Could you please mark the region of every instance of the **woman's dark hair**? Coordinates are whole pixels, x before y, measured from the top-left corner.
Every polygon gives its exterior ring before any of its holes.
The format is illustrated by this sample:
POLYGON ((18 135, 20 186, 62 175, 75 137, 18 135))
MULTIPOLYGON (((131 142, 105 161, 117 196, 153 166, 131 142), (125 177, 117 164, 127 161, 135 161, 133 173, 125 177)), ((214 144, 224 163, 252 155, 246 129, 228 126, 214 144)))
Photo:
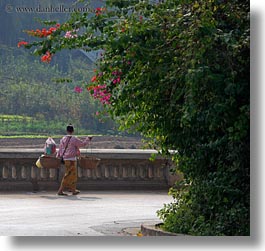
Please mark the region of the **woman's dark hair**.
POLYGON ((72 133, 74 130, 74 128, 72 124, 69 124, 66 129, 66 131, 72 133))

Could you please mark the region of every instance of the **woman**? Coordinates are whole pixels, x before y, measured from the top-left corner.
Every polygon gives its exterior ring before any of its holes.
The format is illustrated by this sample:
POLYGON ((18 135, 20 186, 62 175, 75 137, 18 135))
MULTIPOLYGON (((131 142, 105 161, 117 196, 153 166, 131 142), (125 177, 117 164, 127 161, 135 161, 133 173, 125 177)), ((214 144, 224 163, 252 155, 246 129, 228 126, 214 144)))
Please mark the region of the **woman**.
POLYGON ((66 196, 69 194, 64 193, 64 190, 67 189, 72 192, 73 195, 76 195, 80 193, 80 191, 76 189, 77 177, 77 156, 81 154, 80 153, 79 147, 83 147, 87 145, 93 137, 88 137, 83 141, 79 139, 75 136, 73 136, 74 130, 74 128, 71 124, 66 127, 67 135, 63 137, 60 141, 60 143, 59 150, 57 154, 57 158, 63 158, 65 165, 66 170, 59 189, 57 193, 57 195, 62 196, 66 196))

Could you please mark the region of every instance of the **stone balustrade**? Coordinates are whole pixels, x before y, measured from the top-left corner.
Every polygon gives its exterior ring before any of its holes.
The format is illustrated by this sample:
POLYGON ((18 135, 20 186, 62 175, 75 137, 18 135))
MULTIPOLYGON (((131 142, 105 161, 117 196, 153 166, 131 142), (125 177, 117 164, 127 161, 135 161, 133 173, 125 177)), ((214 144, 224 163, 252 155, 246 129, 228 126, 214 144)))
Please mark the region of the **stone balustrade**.
MULTIPOLYGON (((154 150, 118 149, 93 149, 93 153, 87 153, 87 150, 81 150, 81 155, 94 155, 101 159, 99 166, 95 169, 83 169, 78 166, 78 188, 85 190, 96 189, 94 190, 127 189, 168 189, 175 181, 179 177, 173 177, 169 172, 169 168, 165 159, 159 157, 154 161, 150 161, 149 159, 154 150)), ((50 190, 57 190, 64 173, 64 165, 57 169, 36 168, 35 162, 42 153, 43 149, 0 149, 0 191, 21 190, 33 191, 50 190)))

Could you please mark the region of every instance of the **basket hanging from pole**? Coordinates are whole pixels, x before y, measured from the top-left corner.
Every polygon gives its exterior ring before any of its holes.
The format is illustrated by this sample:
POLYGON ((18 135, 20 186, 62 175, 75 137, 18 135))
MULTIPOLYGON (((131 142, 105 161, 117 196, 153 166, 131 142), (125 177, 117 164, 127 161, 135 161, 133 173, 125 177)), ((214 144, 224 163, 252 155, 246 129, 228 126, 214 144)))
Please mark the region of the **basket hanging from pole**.
MULTIPOLYGON (((90 156, 80 156, 79 161, 79 166, 84 169, 96 169, 98 167, 100 160, 101 159, 91 155, 90 156)), ((89 141, 90 149, 91 154, 92 154, 92 145, 91 141, 93 137, 90 137, 90 143, 89 141)))
POLYGON ((40 157, 40 163, 43 168, 59 168, 61 164, 61 163, 60 159, 57 158, 52 156, 45 156, 45 155, 40 157))
POLYGON ((98 167, 100 160, 99 158, 92 156, 81 156, 79 159, 79 164, 81 168, 86 169, 96 169, 98 167))

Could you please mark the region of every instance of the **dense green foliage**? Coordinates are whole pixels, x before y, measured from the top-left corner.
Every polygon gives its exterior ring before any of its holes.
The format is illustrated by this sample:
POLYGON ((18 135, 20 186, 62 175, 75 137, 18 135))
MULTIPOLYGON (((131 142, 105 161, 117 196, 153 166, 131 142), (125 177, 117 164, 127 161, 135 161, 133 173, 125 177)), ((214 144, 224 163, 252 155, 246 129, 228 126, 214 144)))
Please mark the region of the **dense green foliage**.
POLYGON ((129 129, 141 132, 145 137, 150 138, 150 145, 165 155, 169 155, 170 148, 178 151, 171 157, 176 165, 172 172, 182 171, 185 179, 170 190, 175 201, 161 209, 158 214, 163 221, 166 230, 196 235, 249 235, 249 199, 250 194, 249 163, 249 7, 248 1, 202 0, 193 1, 185 0, 168 0, 151 3, 153 1, 116 1, 106 1, 108 7, 99 7, 89 13, 76 13, 64 24, 50 35, 34 43, 25 45, 26 48, 36 47, 35 55, 48 55, 50 60, 56 52, 62 49, 82 48, 88 50, 103 48, 104 52, 98 63, 98 69, 88 88, 92 95, 101 101, 106 109, 123 129, 129 129))

